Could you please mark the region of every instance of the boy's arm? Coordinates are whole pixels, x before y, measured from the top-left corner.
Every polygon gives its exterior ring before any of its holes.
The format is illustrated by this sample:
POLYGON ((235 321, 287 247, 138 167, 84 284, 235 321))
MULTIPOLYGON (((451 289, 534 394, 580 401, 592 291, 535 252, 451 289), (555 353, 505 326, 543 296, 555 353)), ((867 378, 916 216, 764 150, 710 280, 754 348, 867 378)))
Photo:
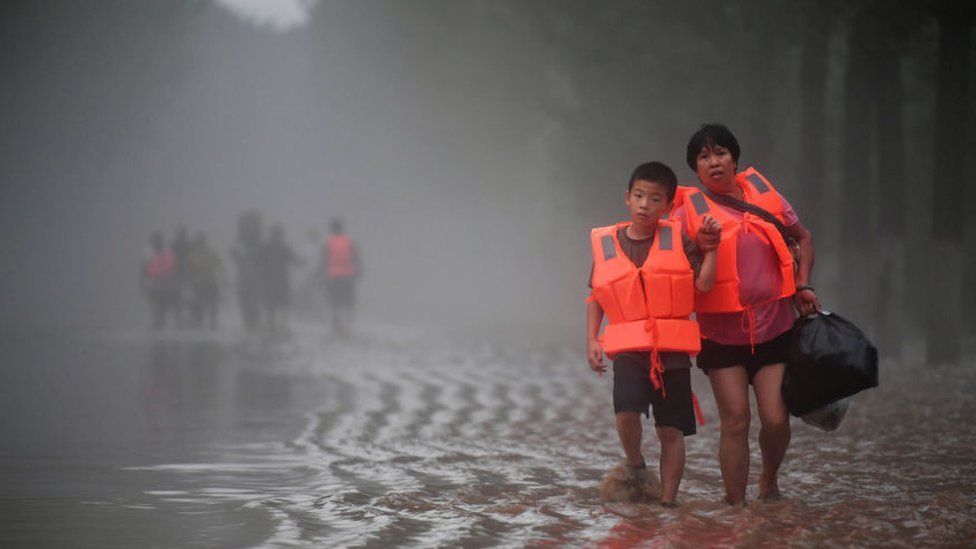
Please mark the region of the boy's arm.
POLYGON ((702 292, 706 292, 710 291, 714 283, 715 273, 717 262, 717 251, 713 249, 704 252, 702 260, 701 267, 695 280, 695 285, 698 290, 702 292))
POLYGON ((705 246, 701 249, 703 254, 701 267, 696 277, 695 284, 697 289, 702 292, 709 292, 713 286, 717 262, 717 250, 722 230, 721 225, 715 219, 708 215, 706 215, 703 220, 699 233, 716 242, 712 245, 705 246))
POLYGON ((603 350, 598 338, 599 330, 603 320, 604 312, 599 304, 591 296, 587 304, 587 318, 586 322, 587 338, 587 358, 590 368, 595 372, 602 375, 606 370, 606 365, 603 361, 603 350))

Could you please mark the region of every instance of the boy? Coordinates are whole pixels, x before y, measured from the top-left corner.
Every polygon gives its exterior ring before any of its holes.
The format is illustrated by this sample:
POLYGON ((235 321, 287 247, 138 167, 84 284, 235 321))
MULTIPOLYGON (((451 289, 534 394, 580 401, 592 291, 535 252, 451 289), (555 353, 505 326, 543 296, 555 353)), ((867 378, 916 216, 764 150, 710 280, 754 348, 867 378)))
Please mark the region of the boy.
MULTIPOLYGON (((632 478, 643 485, 649 478, 641 448, 642 429, 640 415, 652 407, 660 446, 661 505, 675 506, 678 487, 683 473, 685 454, 683 438, 696 432, 690 381, 690 356, 700 351, 698 324, 690 319, 696 290, 707 293, 714 282, 716 260, 715 245, 707 245, 702 252, 682 234, 680 224, 665 219, 672 208, 678 180, 670 168, 658 161, 639 165, 631 176, 624 199, 632 220, 611 226, 592 229, 591 240, 594 258, 587 318, 587 351, 590 368, 601 375, 607 369, 602 359, 604 352, 613 360, 614 382, 613 394, 616 424, 632 478), (598 334, 605 313, 609 321, 602 335, 598 334)), ((700 233, 714 243, 722 228, 713 218, 703 220, 700 233)))

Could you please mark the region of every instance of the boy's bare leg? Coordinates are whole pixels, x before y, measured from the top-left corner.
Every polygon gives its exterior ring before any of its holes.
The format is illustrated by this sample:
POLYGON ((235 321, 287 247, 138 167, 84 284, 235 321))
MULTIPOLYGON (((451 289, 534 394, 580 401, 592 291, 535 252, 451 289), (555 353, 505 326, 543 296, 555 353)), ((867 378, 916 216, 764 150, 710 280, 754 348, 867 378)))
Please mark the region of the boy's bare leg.
POLYGON ((661 444, 660 469, 662 491, 661 496, 661 503, 666 504, 675 502, 679 486, 682 478, 685 461, 685 452, 684 437, 681 431, 675 427, 656 427, 657 434, 661 444))
POLYGON ((642 428, 640 414, 635 412, 620 412, 616 414, 616 423, 617 429, 626 457, 628 465, 632 467, 640 467, 644 462, 641 450, 642 428))
POLYGON ((726 501, 734 506, 744 501, 749 467, 749 449, 748 438, 750 415, 748 393, 748 376, 744 367, 737 366, 710 370, 708 375, 718 408, 721 422, 719 456, 720 467, 727 494, 726 501))
POLYGON ((781 363, 763 367, 756 374, 753 382, 754 392, 756 396, 761 425, 759 440, 762 456, 762 469, 759 481, 759 494, 761 499, 776 499, 780 497, 777 479, 777 474, 789 445, 791 437, 788 409, 782 399, 781 388, 785 365, 781 363))

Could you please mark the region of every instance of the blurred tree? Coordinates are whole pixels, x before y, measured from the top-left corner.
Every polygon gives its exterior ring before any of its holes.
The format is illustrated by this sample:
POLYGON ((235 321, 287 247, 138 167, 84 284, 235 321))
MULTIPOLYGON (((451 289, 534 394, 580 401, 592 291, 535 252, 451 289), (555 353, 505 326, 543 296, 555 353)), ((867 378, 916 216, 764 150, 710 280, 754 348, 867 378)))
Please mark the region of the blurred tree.
POLYGON ((969 77, 971 69, 973 50, 971 37, 976 16, 976 5, 968 1, 946 0, 932 4, 939 29, 937 60, 935 122, 934 195, 932 226, 934 240, 929 263, 927 288, 932 290, 926 317, 928 363, 936 364, 957 362, 961 356, 963 331, 962 305, 964 292, 962 274, 969 262, 963 249, 968 205, 965 200, 965 181, 972 180, 967 171, 967 154, 958 154, 966 147, 970 88, 969 77))

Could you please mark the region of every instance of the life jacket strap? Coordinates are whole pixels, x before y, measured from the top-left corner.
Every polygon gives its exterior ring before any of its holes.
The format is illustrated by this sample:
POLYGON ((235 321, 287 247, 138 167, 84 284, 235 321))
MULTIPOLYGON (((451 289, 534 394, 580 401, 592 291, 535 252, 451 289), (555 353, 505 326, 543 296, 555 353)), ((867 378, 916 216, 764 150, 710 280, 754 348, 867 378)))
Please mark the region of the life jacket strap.
POLYGON ((750 346, 750 351, 752 355, 756 354, 755 350, 756 342, 756 323, 753 305, 746 305, 743 314, 740 318, 740 328, 744 331, 748 331, 750 346))
POLYGON ((701 408, 699 401, 693 390, 691 393, 692 401, 697 422, 699 426, 704 426, 706 423, 706 419, 701 408))

